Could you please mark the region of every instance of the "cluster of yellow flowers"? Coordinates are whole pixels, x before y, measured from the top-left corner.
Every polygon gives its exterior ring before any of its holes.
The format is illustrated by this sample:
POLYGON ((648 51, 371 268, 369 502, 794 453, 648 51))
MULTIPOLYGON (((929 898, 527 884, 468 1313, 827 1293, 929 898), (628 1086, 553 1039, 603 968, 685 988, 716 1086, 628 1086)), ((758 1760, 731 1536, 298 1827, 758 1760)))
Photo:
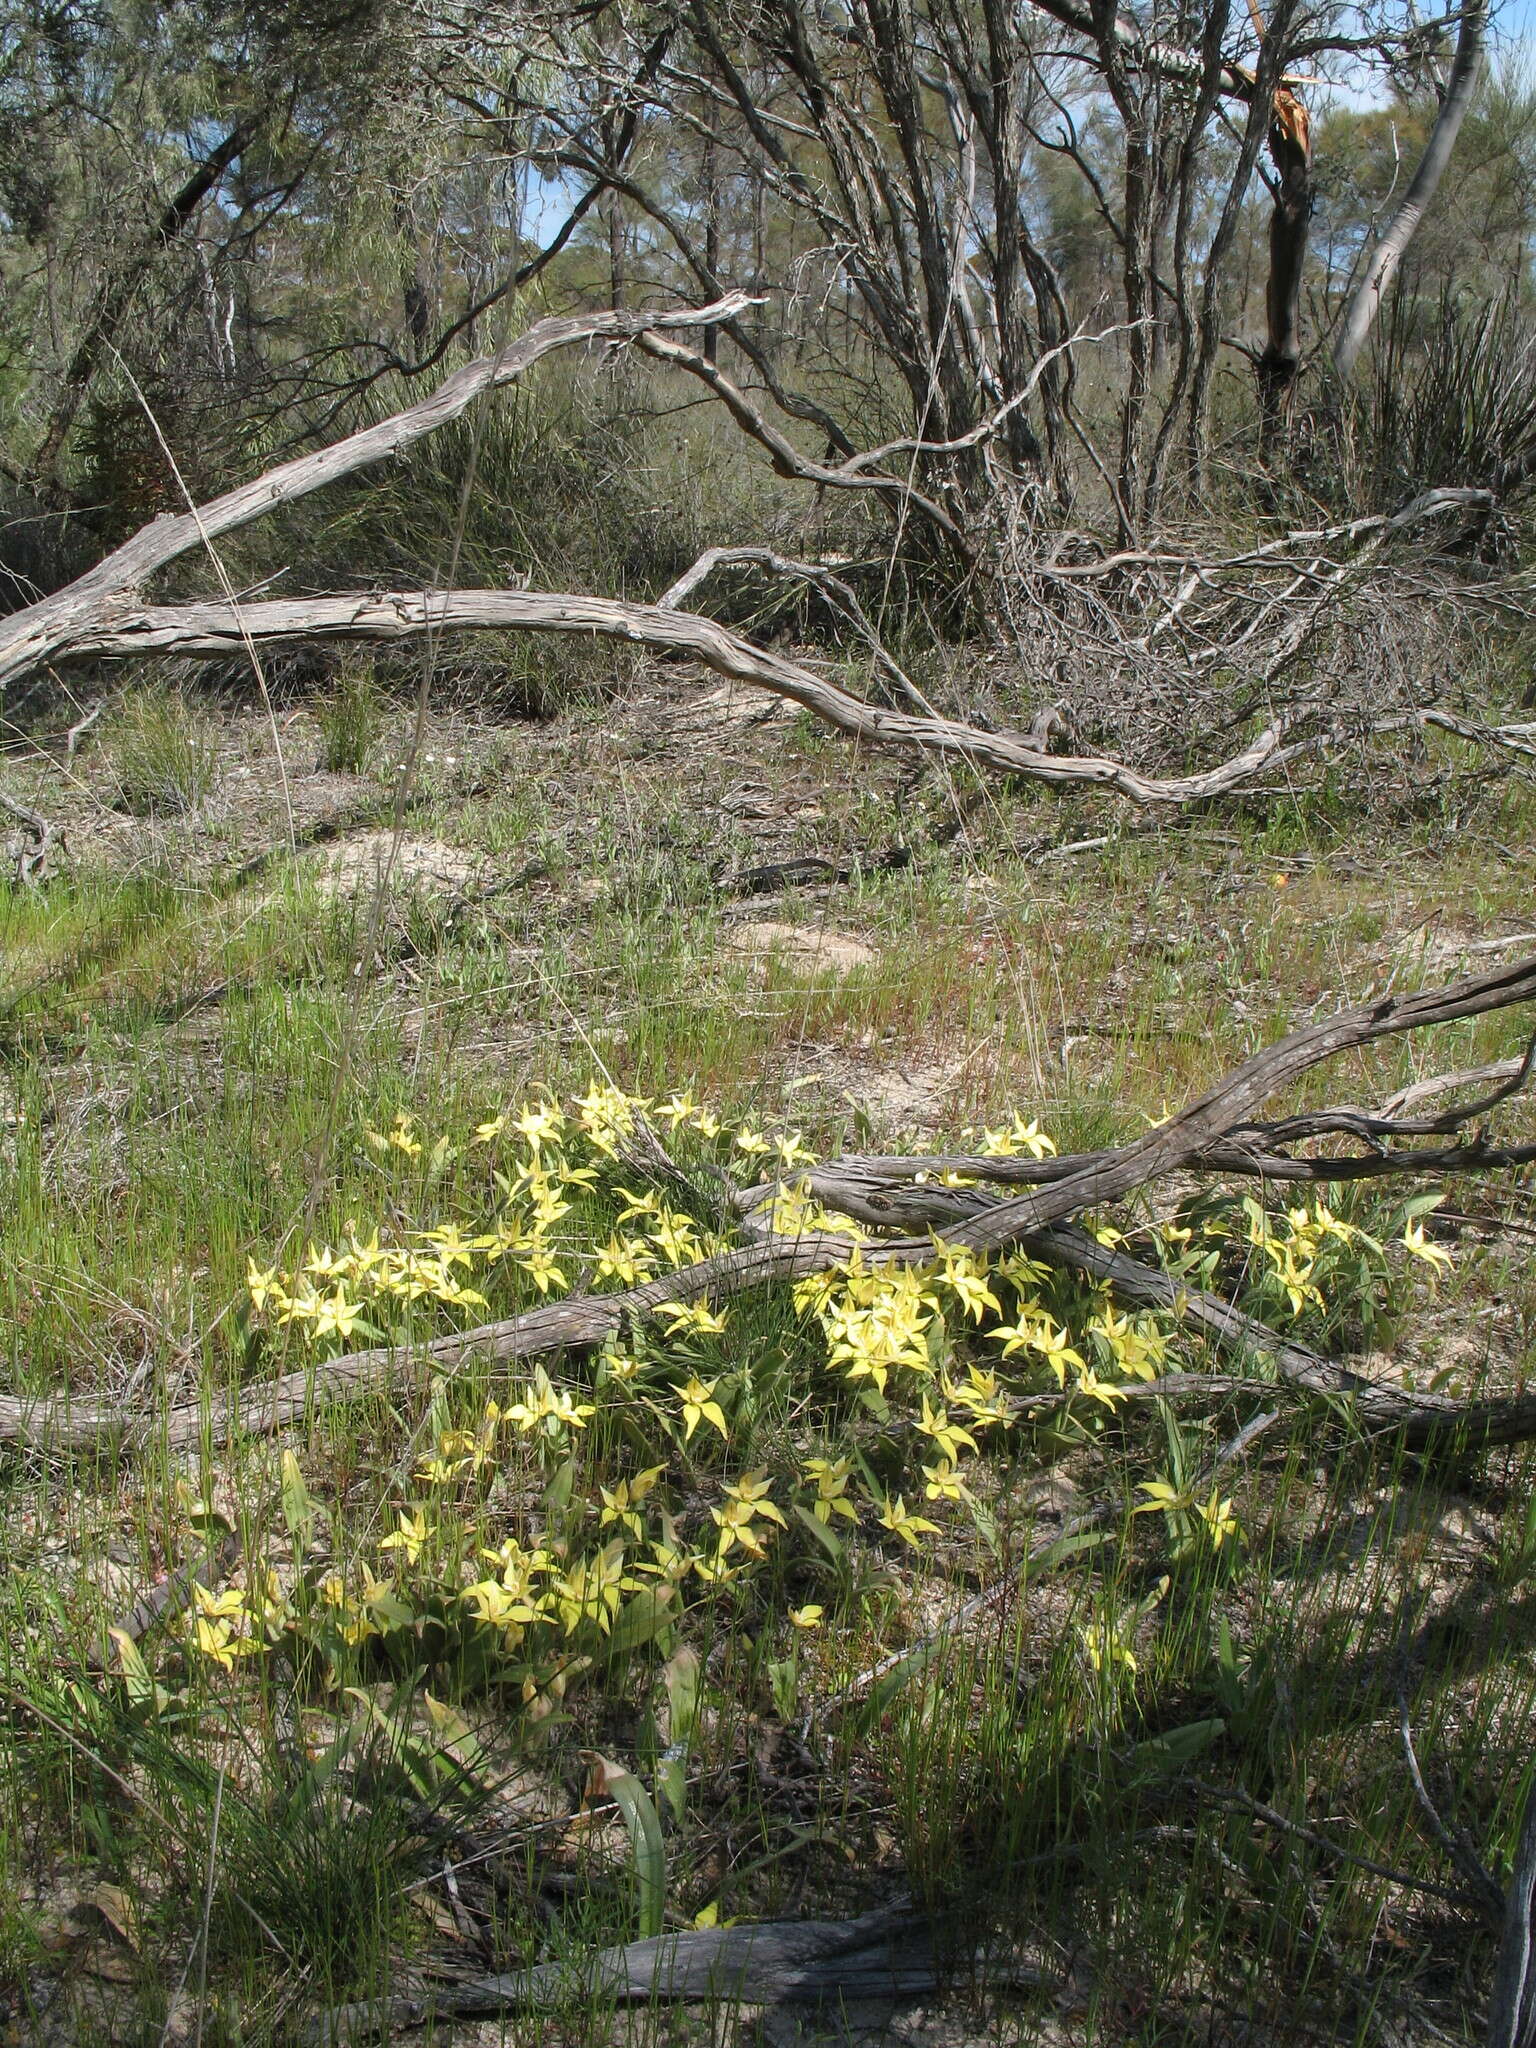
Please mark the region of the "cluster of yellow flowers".
MULTIPOLYGON (((974 1325, 988 1341, 1000 1342, 1004 1361, 1021 1355, 1050 1369, 1061 1392, 1070 1390, 1110 1406, 1117 1395, 1116 1381, 1103 1379, 1041 1303, 1037 1292, 1050 1276, 1040 1264, 1017 1252, 992 1259, 935 1238, 935 1257, 927 1264, 884 1267, 870 1264, 864 1251, 797 1284, 797 1304, 818 1317, 827 1340, 829 1362, 856 1384, 866 1383, 881 1397, 902 1373, 930 1383, 937 1376, 948 1400, 970 1410, 973 1426, 1007 1422, 1010 1411, 999 1403, 995 1373, 970 1365, 964 1387, 955 1387, 944 1371, 950 1322, 974 1325), (1014 1291, 1015 1321, 1005 1323, 994 1279, 1014 1291)), ((1166 1338, 1153 1316, 1118 1315, 1103 1301, 1084 1325, 1102 1367, 1148 1382, 1158 1377, 1166 1355, 1166 1338)))
MULTIPOLYGON (((1321 1259, 1330 1244, 1347 1245, 1365 1238, 1365 1233, 1334 1215, 1320 1198, 1272 1217, 1251 1195, 1241 1198, 1241 1229, 1225 1215, 1202 1218, 1200 1234, 1209 1241, 1234 1240, 1246 1243, 1268 1263, 1272 1280, 1298 1317, 1307 1306, 1322 1308, 1325 1304, 1317 1279, 1321 1259)), ((1188 1242, 1193 1232, 1171 1224, 1164 1227, 1163 1236, 1170 1243, 1188 1242)))
MULTIPOLYGON (((1278 1311, 1299 1319, 1308 1309, 1324 1311, 1339 1285, 1341 1254, 1353 1254, 1353 1264, 1385 1281, 1387 1271, 1382 1242, 1363 1228, 1337 1215, 1320 1196, 1276 1213, 1269 1212, 1250 1194, 1235 1200, 1225 1197, 1199 1206, 1185 1222, 1165 1222, 1157 1231, 1166 1264, 1177 1272, 1211 1274, 1223 1253, 1241 1253, 1247 1289, 1278 1311)), ((1414 1198, 1403 1212, 1400 1242, 1406 1253, 1438 1274, 1452 1265, 1451 1254, 1425 1238, 1422 1219, 1442 1198, 1434 1195, 1414 1198)))
MULTIPOLYGON (((568 1291, 578 1265, 588 1268, 592 1286, 628 1289, 664 1271, 685 1269, 723 1248, 724 1241, 650 1189, 619 1186, 615 1225, 604 1242, 590 1244, 570 1223, 575 1199, 594 1192, 602 1164, 617 1160, 642 1111, 675 1132, 685 1128, 708 1142, 723 1138, 741 1159, 787 1169, 814 1162, 798 1131, 765 1134, 747 1123, 731 1129, 684 1093, 659 1104, 595 1083, 568 1113, 555 1103, 532 1103, 477 1125, 472 1145, 518 1144, 518 1154, 494 1173, 503 1204, 492 1227, 467 1235, 451 1222, 382 1246, 376 1229, 365 1242, 353 1224, 338 1247, 310 1245, 297 1267, 287 1271, 247 1261, 247 1290, 255 1316, 270 1328, 293 1328, 317 1347, 381 1337, 380 1316, 393 1322, 400 1308, 430 1300, 457 1310, 485 1309, 488 1297, 468 1282, 505 1261, 544 1298, 568 1291)), ((365 1130, 365 1142, 381 1162, 422 1162, 434 1175, 461 1153, 447 1137, 430 1138, 410 1113, 401 1111, 388 1131, 365 1130)), ((676 1311, 700 1330, 702 1307, 676 1311)))
MULTIPOLYGON (((514 1300, 544 1299, 574 1287, 621 1290, 708 1259, 732 1241, 645 1183, 646 1123, 703 1152, 704 1165, 771 1183, 767 1214, 781 1234, 836 1236, 838 1258, 794 1288, 795 1307, 820 1330, 834 1401, 810 1386, 796 1404, 797 1452, 776 1471, 741 1468, 752 1370, 725 1342, 730 1317, 679 1280, 678 1297, 602 1346, 582 1384, 560 1384, 542 1364, 462 1427, 451 1424, 444 1394, 414 1472, 416 1498, 395 1506, 396 1527, 350 1566, 280 1588, 276 1573, 253 1561, 244 1590, 197 1591, 188 1647, 221 1670, 306 1633, 331 1658, 431 1620, 441 1639, 487 1646, 540 1713, 603 1647, 648 1640, 645 1617, 754 1573, 793 1530, 836 1557, 853 1536, 915 1552, 940 1535, 945 1511, 982 1521, 975 1466, 983 1448, 1047 1396, 1058 1396, 1085 1422, 1169 1371, 1167 1330, 1155 1315, 1120 1313, 1106 1290, 1073 1286, 1021 1253, 987 1256, 937 1238, 922 1264, 888 1262, 852 1221, 821 1206, 801 1169, 816 1164, 800 1133, 725 1122, 685 1092, 654 1102, 597 1082, 568 1107, 542 1100, 485 1120, 464 1147, 423 1130, 408 1112, 364 1138, 373 1156, 398 1173, 434 1176, 463 1155, 483 1157, 491 1214, 402 1233, 391 1243, 349 1225, 339 1245, 310 1246, 291 1272, 249 1265, 250 1304, 261 1322, 334 1347, 394 1334, 415 1303, 481 1311, 492 1274, 515 1279, 514 1300), (553 1477, 545 1509, 509 1536, 498 1481, 540 1468, 553 1477), (862 1432, 870 1424, 884 1444, 876 1477, 862 1432)), ((1238 1249, 1297 1312, 1324 1301, 1330 1248, 1376 1242, 1316 1201, 1273 1217, 1251 1198, 1160 1229, 1165 1260, 1192 1273, 1238 1249)), ((1148 1481, 1141 1506, 1218 1550, 1239 1534, 1230 1498, 1148 1481)), ((1017 1117, 972 1135, 982 1156, 1044 1158, 1056 1149, 1036 1123, 1017 1117)), ((1083 1642, 1094 1669, 1135 1662, 1114 1630, 1083 1642)), ((1411 1220, 1403 1236, 1408 1252, 1438 1265, 1445 1257, 1411 1220)), ((788 1615, 796 1630, 815 1628, 823 1611, 812 1602, 788 1615)), ((303 1485, 285 1459, 285 1487, 303 1485)))
POLYGON ((220 1668, 231 1670, 238 1659, 263 1653, 277 1638, 293 1612, 274 1573, 264 1569, 252 1575, 252 1583, 244 1590, 227 1587, 217 1593, 195 1580, 192 1587, 194 1603, 190 1618, 192 1647, 220 1668))

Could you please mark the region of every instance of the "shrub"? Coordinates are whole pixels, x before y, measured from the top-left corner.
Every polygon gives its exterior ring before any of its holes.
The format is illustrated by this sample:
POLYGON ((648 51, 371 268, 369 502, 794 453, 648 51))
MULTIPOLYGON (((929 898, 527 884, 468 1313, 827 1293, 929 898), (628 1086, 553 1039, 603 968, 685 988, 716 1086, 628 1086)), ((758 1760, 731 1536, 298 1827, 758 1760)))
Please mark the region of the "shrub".
POLYGON ((209 720, 180 693, 149 687, 135 692, 121 702, 111 723, 109 753, 116 805, 135 816, 181 816, 195 811, 211 792, 217 773, 217 748, 209 720))
POLYGON ((383 711, 377 688, 371 655, 351 655, 340 664, 331 691, 314 706, 320 733, 319 767, 330 773, 359 775, 365 772, 383 725, 383 711))

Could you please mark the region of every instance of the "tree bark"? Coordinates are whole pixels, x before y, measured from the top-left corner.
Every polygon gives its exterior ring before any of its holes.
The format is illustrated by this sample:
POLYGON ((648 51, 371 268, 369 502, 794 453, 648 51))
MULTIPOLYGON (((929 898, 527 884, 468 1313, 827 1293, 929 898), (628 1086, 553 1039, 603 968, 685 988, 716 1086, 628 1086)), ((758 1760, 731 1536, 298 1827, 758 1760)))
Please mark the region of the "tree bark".
POLYGON ((574 593, 465 590, 429 593, 403 591, 236 604, 214 601, 167 607, 136 607, 121 598, 101 606, 95 619, 52 648, 52 656, 234 655, 265 641, 402 640, 454 630, 543 631, 623 640, 699 661, 720 674, 776 693, 864 744, 963 761, 979 769, 1063 787, 1096 787, 1115 792, 1142 806, 1183 806, 1242 787, 1311 749, 1284 720, 1277 720, 1228 759, 1207 771, 1171 778, 1154 777, 1111 757, 1052 754, 1023 736, 868 703, 800 665, 756 647, 712 620, 682 612, 574 593))
POLYGON ((1261 407, 1261 451, 1267 458, 1279 437, 1301 361, 1300 305, 1302 281, 1313 203, 1312 156, 1308 111, 1293 91, 1282 85, 1273 93, 1267 143, 1279 177, 1269 229, 1270 268, 1266 288, 1267 341, 1257 367, 1261 407))

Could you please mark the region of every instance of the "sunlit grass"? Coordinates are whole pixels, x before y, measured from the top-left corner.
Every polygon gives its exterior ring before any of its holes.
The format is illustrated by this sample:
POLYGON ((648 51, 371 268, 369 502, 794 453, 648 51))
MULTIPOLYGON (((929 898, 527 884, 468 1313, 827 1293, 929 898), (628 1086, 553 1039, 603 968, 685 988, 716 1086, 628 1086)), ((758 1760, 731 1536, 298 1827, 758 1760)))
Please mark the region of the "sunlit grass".
MULTIPOLYGON (((1528 1450, 1431 1465, 1357 1441, 1344 1420, 1295 1406, 1221 1482, 1244 1541, 1181 1552, 1171 1520, 1132 1511, 1149 1476, 1204 1469, 1252 1404, 1119 1412, 995 1443, 975 1460, 976 1520, 939 1511, 943 1540, 914 1547, 887 1530, 837 1556, 803 1529, 708 1609, 692 1728, 680 1814, 663 1790, 676 1697, 642 1659, 585 1673, 540 1734, 516 1687, 453 1702, 498 1764, 456 1776, 393 1667, 354 1671, 369 1700, 338 1701, 319 1667, 228 1670, 192 1654, 184 1614, 147 1632, 144 1665, 175 1699, 153 1714, 83 1662, 138 1594, 228 1519, 253 1557, 292 1548, 279 1443, 119 1459, 0 1455, 9 1562, 3 1601, 6 1861, 0 1868, 0 1983, 40 1984, 59 1869, 135 1899, 137 1946, 117 1942, 148 2039, 191 1955, 209 1982, 209 2038, 279 2041, 316 2002, 384 1992, 423 1957, 508 1967, 635 1932, 632 1842, 611 1822, 538 1834, 529 1813, 483 1806, 484 1784, 517 1764, 562 1816, 579 1806, 588 1749, 635 1770, 663 1812, 671 1919, 843 1911, 910 1888, 962 1952, 991 1925, 1054 1969, 1086 2041, 1156 2021, 1160 2041, 1205 2041, 1222 2010, 1362 2041, 1414 2001, 1471 2039, 1494 1936, 1481 1910, 1373 1873, 1340 1849, 1457 1896, 1467 1889, 1411 1791, 1400 1731, 1404 1711, 1438 1809, 1501 1877, 1528 1782, 1535 1629, 1528 1450), (1096 1542, 1043 1561, 953 1635, 945 1619, 1059 1526, 1035 1514, 1042 1480, 1111 1511, 1096 1542), (939 1631, 939 1648, 881 1691, 865 1674, 939 1631), (438 1874, 497 1841, 460 1879, 472 1948, 438 1874)), ((585 1088, 594 1073, 661 1099, 682 1088, 755 1128, 798 1128, 817 1152, 894 1143, 900 1121, 855 1104, 869 1074, 935 1072, 920 1135, 937 1149, 1016 1104, 1067 1148, 1125 1139, 1314 1011, 1460 971, 1437 941, 1526 928, 1529 800, 1512 791, 1460 842, 1433 820, 1372 838, 1323 806, 1277 807, 1271 821, 1167 826, 1055 864, 1018 857, 1019 813, 983 809, 967 851, 761 913, 859 935, 870 963, 813 977, 731 952, 727 862, 675 792, 663 841, 633 790, 602 789, 571 830, 554 788, 508 774, 504 788, 427 804, 411 826, 548 873, 539 884, 463 906, 420 891, 339 899, 283 860, 239 887, 165 866, 133 882, 82 865, 41 893, 0 895, 5 1071, 0 1103, 0 1298, 6 1391, 116 1395, 155 1412, 304 1362, 296 1332, 252 1325, 246 1275, 381 1223, 397 1234, 486 1207, 486 1162, 467 1143, 438 1169, 384 1173, 367 1137, 406 1115, 461 1138, 511 1104, 585 1088)), ((739 1304, 701 1380, 750 1367, 728 1410, 730 1465, 707 1416, 679 1444, 639 1402, 596 1414, 582 1482, 610 1488, 666 1451, 680 1514, 697 1536, 725 1475, 832 1452, 836 1432, 811 1401, 826 1347, 784 1295, 739 1304)), ((324 1413, 285 1441, 358 1568, 426 1497, 417 1466, 509 1397, 508 1374, 477 1362, 438 1399, 424 1382, 324 1413)), ((1455 1392, 1529 1371, 1536 1322, 1530 1267, 1504 1241, 1413 1293, 1389 1340, 1423 1385, 1458 1338, 1455 1392)), ((1310 1079, 1295 1100, 1374 1100, 1415 1078, 1518 1051, 1520 1019, 1504 1015, 1379 1047, 1310 1079)), ((565 1460, 498 1452, 503 1530, 536 1511, 565 1460)), ((828 843, 872 843, 880 828, 827 770, 828 843)), ((1104 828, 1076 801, 1044 813, 1063 842, 1104 828)), ((1526 1196, 1469 1185, 1446 1204, 1481 1216, 1526 1196)), ((572 2011, 570 2038, 607 2039, 610 2014, 572 2011)), ((1024 1999, 1008 2017, 1023 2035, 1051 2006, 1024 1999)), ((889 1487, 897 1451, 872 1445, 871 1476, 889 1487)), ((496 1280, 487 1314, 532 1298, 496 1280)), ((551 1380, 591 1399, 575 1360, 551 1380)))

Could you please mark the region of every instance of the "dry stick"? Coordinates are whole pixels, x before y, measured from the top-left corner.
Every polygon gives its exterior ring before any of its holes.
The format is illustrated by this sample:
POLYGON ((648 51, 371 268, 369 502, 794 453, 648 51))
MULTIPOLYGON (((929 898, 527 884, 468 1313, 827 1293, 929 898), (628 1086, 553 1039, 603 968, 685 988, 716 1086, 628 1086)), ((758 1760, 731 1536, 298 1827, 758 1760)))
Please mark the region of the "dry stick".
POLYGON ((1470 1890, 1496 1918, 1502 1914, 1504 1894, 1483 1863, 1463 1831, 1452 1832, 1434 1804, 1424 1780, 1412 1734, 1410 1703, 1405 1683, 1399 1674, 1397 1689, 1400 1738, 1415 1800, 1425 1818, 1438 1845, 1468 1882, 1470 1890))
POLYGON ((976 552, 954 517, 935 500, 912 488, 908 477, 879 470, 825 465, 804 456, 782 432, 772 425, 739 388, 704 356, 649 332, 637 337, 637 347, 657 360, 682 369, 697 377, 723 405, 739 428, 768 452, 776 472, 784 477, 810 482, 822 487, 872 492, 895 501, 901 507, 913 506, 943 534, 962 562, 973 564, 976 552))
MULTIPOLYGON (((950 1229, 960 1220, 996 1206, 995 1200, 973 1187, 944 1186, 937 1178, 947 1173, 1007 1187, 1052 1185, 1113 1156, 1109 1151, 1032 1161, 965 1155, 847 1157, 807 1171, 802 1179, 808 1191, 825 1206, 879 1229, 950 1229)), ((1406 1175, 1481 1172, 1521 1167, 1536 1162, 1536 1145, 1495 1145, 1478 1134, 1448 1146, 1384 1150, 1359 1154, 1296 1157, 1246 1144, 1215 1143, 1184 1163, 1190 1170, 1256 1177, 1268 1182, 1326 1184, 1406 1175)), ((778 1185, 748 1191, 742 1202, 751 1210, 773 1199, 778 1185)))
POLYGON ((1482 1903, 1480 1894, 1464 1890, 1458 1891, 1412 1875, 1342 1845, 1283 1814, 1240 1789, 1221 1788, 1192 1779, 1192 1787, 1197 1794, 1215 1804, 1236 1807, 1280 1831, 1330 1855, 1388 1881, 1460 1907, 1482 1903))
POLYGON ((969 567, 978 560, 975 547, 947 508, 914 487, 912 471, 919 456, 962 452, 995 438, 1011 413, 1027 402, 1052 363, 1082 342, 1103 342, 1141 322, 1130 322, 1094 334, 1081 327, 1063 342, 1043 353, 1022 388, 968 432, 944 443, 905 438, 854 455, 838 466, 816 462, 802 454, 710 357, 653 334, 640 335, 637 345, 645 354, 696 377, 724 406, 738 427, 767 451, 778 474, 834 489, 872 490, 890 499, 903 519, 914 509, 943 533, 961 561, 969 567), (903 455, 909 458, 907 471, 899 474, 880 466, 903 455))
POLYGON ((627 1291, 548 1303, 514 1318, 415 1345, 385 1346, 322 1361, 264 1384, 233 1391, 227 1408, 201 1401, 173 1406, 163 1420, 107 1400, 0 1396, 0 1440, 35 1444, 55 1450, 81 1449, 116 1440, 132 1445, 161 1443, 171 1450, 228 1442, 242 1434, 270 1433, 301 1422, 318 1409, 404 1384, 428 1371, 449 1372, 478 1358, 499 1362, 593 1349, 630 1320, 667 1303, 704 1296, 717 1300, 777 1280, 804 1277, 844 1258, 851 1248, 847 1239, 823 1236, 773 1242, 723 1254, 627 1291))
POLYGON ((1378 732, 1431 728, 1437 729, 1475 745, 1497 747, 1528 759, 1536 760, 1536 744, 1532 743, 1529 729, 1521 726, 1489 726, 1481 722, 1458 717, 1433 706, 1409 713, 1395 714, 1373 722, 1371 729, 1378 732))
POLYGON ((225 1531, 197 1562, 179 1568, 137 1598, 131 1608, 107 1630, 108 1645, 87 1655, 85 1662, 87 1671, 104 1672, 111 1668, 111 1648, 117 1637, 124 1637, 137 1644, 157 1623, 180 1614, 194 1597, 196 1586, 208 1590, 227 1579, 241 1552, 240 1538, 235 1531, 225 1531))
POLYGON ((15 859, 14 879, 19 886, 40 880, 55 835, 54 828, 41 813, 0 791, 0 809, 17 820, 34 842, 30 849, 24 841, 18 844, 15 859))
POLYGON ((1151 777, 1112 757, 1053 755, 1021 735, 991 732, 954 720, 867 704, 801 665, 761 649, 710 619, 665 609, 574 593, 463 590, 450 593, 401 592, 264 601, 235 608, 214 601, 176 606, 135 606, 125 599, 98 606, 94 618, 71 634, 71 656, 216 655, 236 652, 250 640, 356 640, 392 642, 447 630, 538 631, 615 639, 694 659, 725 677, 772 691, 861 743, 966 762, 973 767, 1059 786, 1092 786, 1112 790, 1141 805, 1186 805, 1238 789, 1316 746, 1316 738, 1289 739, 1298 721, 1279 718, 1228 760, 1202 773, 1172 778, 1151 777))
MULTIPOLYGON (((1243 1123, 1180 1164, 1187 1168, 1281 1181, 1330 1182, 1410 1173, 1487 1170, 1525 1165, 1536 1159, 1536 1146, 1493 1146, 1481 1132, 1468 1139, 1457 1136, 1465 1126, 1524 1088, 1536 1066, 1535 1034, 1522 1057, 1421 1083, 1391 1099, 1382 1111, 1335 1107, 1277 1121, 1243 1123), (1274 1147, 1342 1134, 1379 1148, 1360 1154, 1297 1158, 1274 1147), (1497 1084, 1487 1095, 1428 1116, 1408 1117, 1400 1110, 1456 1087, 1489 1081, 1497 1084), (1387 1139, 1430 1135, 1455 1136, 1453 1145, 1404 1151, 1385 1147, 1387 1139)), ((983 1155, 845 1155, 800 1175, 800 1185, 826 1207, 879 1229, 950 1230, 957 1222, 997 1208, 997 1199, 978 1187, 946 1185, 951 1177, 1009 1187, 1045 1187, 1091 1172, 1117 1156, 1112 1148, 1089 1153, 1030 1158, 983 1155)), ((748 1216, 771 1202, 783 1183, 775 1182, 739 1192, 733 1199, 748 1216)))
POLYGON ((1086 1208, 1118 1200, 1144 1183, 1191 1164, 1234 1129, 1243 1129, 1268 1098, 1320 1062, 1381 1038, 1536 1000, 1536 958, 1528 958, 1495 972, 1403 996, 1385 996, 1301 1029, 1259 1052, 1181 1113, 1092 1166, 1052 1186, 1020 1196, 957 1228, 953 1239, 976 1250, 999 1247, 1086 1208))
MULTIPOLYGON (((1036 1240, 1049 1255, 1110 1280, 1130 1299, 1179 1310, 1225 1348, 1269 1355, 1281 1377, 1312 1393, 1350 1396, 1370 1426, 1406 1429, 1415 1443, 1455 1434, 1488 1442, 1512 1442, 1536 1432, 1536 1395, 1469 1403, 1372 1385, 1293 1344, 1214 1296, 1191 1293, 1081 1232, 1059 1228, 1081 1210, 1122 1198, 1148 1182, 1205 1162, 1222 1133, 1243 1128, 1268 1097, 1326 1059, 1389 1035, 1476 1016, 1536 1000, 1536 957, 1441 988, 1382 998, 1302 1028, 1251 1058, 1181 1113, 1122 1148, 1094 1156, 1056 1182, 965 1216, 947 1234, 950 1242, 986 1250, 1036 1240)), ((449 1371, 475 1357, 501 1361, 595 1347, 629 1320, 671 1302, 702 1297, 718 1301, 752 1288, 820 1272, 845 1260, 855 1247, 849 1237, 823 1231, 793 1238, 772 1236, 618 1293, 579 1296, 419 1346, 387 1346, 322 1361, 263 1385, 234 1391, 222 1411, 209 1400, 173 1407, 162 1420, 109 1401, 23 1396, 0 1397, 0 1439, 78 1449, 111 1439, 163 1443, 172 1449, 282 1428, 333 1402, 393 1386, 425 1370, 449 1371)), ((932 1257, 933 1237, 926 1233, 862 1245, 863 1256, 874 1264, 923 1263, 932 1257)))
POLYGON ((65 755, 66 761, 72 760, 84 737, 99 721, 104 707, 102 701, 96 701, 69 730, 66 735, 65 755))
MULTIPOLYGON (((1422 1102, 1434 1099, 1459 1087, 1506 1080, 1518 1073, 1524 1064, 1523 1060, 1512 1058, 1476 1068, 1429 1077, 1409 1085, 1391 1097, 1384 1107, 1384 1114, 1393 1115, 1412 1109, 1422 1102)), ((1520 936, 1525 943, 1536 942, 1536 934, 1524 934, 1520 936)))

